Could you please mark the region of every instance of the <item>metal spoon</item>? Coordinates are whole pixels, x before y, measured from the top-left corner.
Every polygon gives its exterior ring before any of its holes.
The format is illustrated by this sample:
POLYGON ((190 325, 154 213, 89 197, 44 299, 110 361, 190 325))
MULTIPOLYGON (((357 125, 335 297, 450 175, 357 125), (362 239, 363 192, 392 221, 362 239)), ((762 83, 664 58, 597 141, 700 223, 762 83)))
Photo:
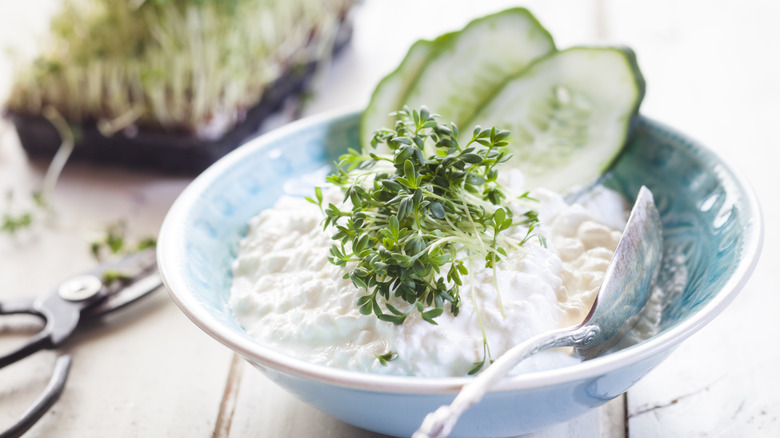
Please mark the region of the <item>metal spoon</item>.
POLYGON ((413 438, 442 438, 448 435, 463 412, 480 401, 488 390, 518 363, 536 353, 550 348, 572 346, 575 355, 585 360, 596 357, 615 345, 637 322, 640 312, 649 298, 658 272, 662 255, 662 240, 660 219, 650 190, 643 186, 640 190, 629 217, 626 227, 606 272, 605 277, 589 313, 580 325, 541 334, 511 348, 472 381, 465 385, 450 405, 441 407, 427 416, 413 438))

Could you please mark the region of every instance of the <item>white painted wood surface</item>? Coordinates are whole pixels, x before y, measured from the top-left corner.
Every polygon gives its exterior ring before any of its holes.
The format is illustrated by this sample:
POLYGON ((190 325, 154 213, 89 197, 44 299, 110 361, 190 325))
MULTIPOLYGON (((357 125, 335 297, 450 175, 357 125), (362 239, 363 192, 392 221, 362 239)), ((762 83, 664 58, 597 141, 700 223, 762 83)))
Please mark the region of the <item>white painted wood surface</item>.
MULTIPOLYGON (((678 128, 708 145, 749 176, 762 202, 767 226, 764 253, 752 280, 730 308, 704 329, 682 344, 670 358, 636 385, 627 395, 627 413, 622 399, 575 421, 532 435, 537 437, 675 437, 780 436, 780 379, 775 371, 780 358, 776 335, 780 334, 780 320, 773 315, 780 306, 780 277, 777 271, 780 215, 774 195, 779 184, 776 126, 780 117, 780 25, 780 6, 771 0, 721 1, 538 0, 524 2, 551 31, 559 47, 596 43, 626 44, 635 49, 649 85, 642 113, 678 128)), ((28 435, 32 437, 135 437, 158 436, 183 437, 308 436, 341 437, 375 436, 321 414, 288 395, 191 324, 160 290, 154 296, 101 325, 89 327, 63 349, 75 356, 71 375, 63 397, 28 435)), ((90 267, 89 235, 119 220, 125 220, 131 237, 155 234, 169 205, 186 185, 188 179, 71 164, 67 166, 53 199, 58 215, 55 228, 40 227, 16 240, 0 236, 0 299, 41 294, 63 277, 90 267)), ((303 113, 311 114, 346 106, 357 108, 366 103, 371 89, 380 77, 396 65, 414 40, 458 28, 472 18, 518 2, 476 2, 435 0, 365 1, 355 10, 355 39, 325 74, 316 96, 303 113)), ((56 353, 46 351, 0 371, 0 429, 9 424, 43 388, 56 353)), ((8 122, 0 122, 0 193, 12 188, 21 197, 39 185, 45 165, 27 160, 8 122)), ((26 34, 41 28, 39 12, 50 11, 53 0, 0 3, 0 46, 27 44, 26 34)), ((10 74, 8 61, 0 57, 0 99, 8 90, 10 74)), ((17 339, 10 339, 0 321, 0 349, 17 339)))
POLYGON ((749 178, 762 204, 766 227, 763 253, 751 281, 729 308, 709 325, 681 345, 670 358, 634 387, 628 394, 629 431, 632 437, 780 437, 780 380, 778 376, 780 321, 775 311, 780 307, 779 247, 778 222, 780 215, 777 193, 780 183, 777 127, 780 119, 780 58, 780 4, 772 1, 686 1, 626 2, 614 0, 608 3, 610 34, 636 49, 648 82, 647 99, 643 108, 644 113, 678 128, 712 148, 749 178))

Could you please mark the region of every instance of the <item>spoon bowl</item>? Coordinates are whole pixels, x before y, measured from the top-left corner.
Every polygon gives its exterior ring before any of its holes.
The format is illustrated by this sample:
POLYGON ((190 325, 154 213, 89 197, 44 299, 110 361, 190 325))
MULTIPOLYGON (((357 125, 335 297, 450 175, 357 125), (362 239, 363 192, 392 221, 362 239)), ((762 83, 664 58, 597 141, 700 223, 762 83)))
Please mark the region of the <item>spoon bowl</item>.
POLYGON ((662 226, 651 191, 642 185, 632 209, 624 231, 605 274, 605 278, 590 310, 583 322, 579 325, 537 335, 511 348, 472 381, 466 384, 450 405, 441 407, 427 416, 413 438, 443 438, 449 435, 458 419, 468 408, 479 402, 487 391, 521 361, 539 352, 556 347, 574 347, 574 354, 586 360, 596 357, 615 345, 638 321, 641 311, 650 297, 662 258, 663 249, 662 226))
POLYGON ((640 189, 623 234, 605 274, 604 280, 598 292, 590 311, 580 327, 588 329, 592 337, 574 345, 574 354, 586 360, 597 357, 617 344, 630 329, 635 326, 644 307, 651 295, 661 262, 663 253, 662 224, 650 190, 643 185, 640 189))

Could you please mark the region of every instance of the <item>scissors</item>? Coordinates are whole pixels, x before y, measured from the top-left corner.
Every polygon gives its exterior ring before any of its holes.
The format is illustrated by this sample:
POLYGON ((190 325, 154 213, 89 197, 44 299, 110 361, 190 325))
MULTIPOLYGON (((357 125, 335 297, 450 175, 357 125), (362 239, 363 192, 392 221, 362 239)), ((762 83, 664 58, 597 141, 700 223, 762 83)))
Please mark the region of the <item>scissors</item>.
MULTIPOLYGON (((153 247, 132 254, 116 262, 102 265, 90 271, 66 279, 47 294, 33 299, 22 299, 0 302, 0 315, 27 314, 40 318, 45 324, 42 330, 35 334, 24 344, 0 356, 0 368, 19 361, 40 350, 57 348, 72 335, 79 325, 87 321, 97 319, 108 313, 126 306, 147 295, 162 285, 157 269, 155 253, 153 247)), ((56 360, 53 373, 44 391, 22 415, 20 419, 8 429, 0 432, 0 438, 16 438, 26 432, 54 403, 63 391, 71 365, 71 356, 62 353, 56 360)))

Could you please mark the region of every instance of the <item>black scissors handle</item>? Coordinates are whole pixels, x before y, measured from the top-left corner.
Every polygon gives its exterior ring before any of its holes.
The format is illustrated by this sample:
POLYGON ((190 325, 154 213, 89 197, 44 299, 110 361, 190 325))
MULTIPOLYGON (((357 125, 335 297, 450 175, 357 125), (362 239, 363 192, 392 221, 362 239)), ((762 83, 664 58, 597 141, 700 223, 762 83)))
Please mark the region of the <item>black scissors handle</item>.
POLYGON ((71 361, 70 355, 65 354, 59 356, 56 361, 53 373, 44 391, 22 415, 20 419, 4 431, 0 431, 0 438, 16 438, 20 437, 35 424, 40 417, 53 405, 63 392, 66 380, 70 369, 71 361))
MULTIPOLYGON (((31 338, 23 345, 15 349, 0 356, 0 368, 20 360, 41 349, 46 348, 49 341, 44 329, 31 338)), ((21 314, 30 314, 45 320, 45 317, 34 310, 34 299, 19 299, 0 303, 0 315, 21 314)))
POLYGON ((117 262, 101 266, 89 272, 71 277, 61 283, 49 293, 36 299, 25 299, 0 302, 0 315, 17 314, 27 314, 36 316, 45 322, 45 327, 25 344, 0 356, 0 368, 20 360, 39 350, 56 348, 73 333, 82 317, 94 318, 122 307, 146 295, 163 284, 156 269, 154 249, 148 249, 128 256, 117 262), (128 281, 106 282, 105 278, 108 273, 126 274, 128 281))
POLYGON ((29 314, 42 319, 45 323, 44 328, 32 337, 24 344, 0 356, 0 368, 20 360, 42 349, 49 349, 57 346, 72 333, 78 323, 80 311, 54 293, 41 299, 26 299, 14 300, 0 303, 0 315, 21 314, 29 314))
MULTIPOLYGON (((29 314, 40 318, 46 322, 45 327, 21 346, 0 356, 0 368, 20 360, 40 350, 56 346, 55 341, 59 342, 62 338, 54 336, 59 325, 66 324, 69 319, 73 325, 78 322, 78 315, 73 316, 73 311, 57 312, 58 306, 49 298, 45 300, 48 306, 41 306, 40 300, 30 299, 18 299, 0 303, 0 315, 23 314, 29 314), (53 305, 55 310, 51 310, 53 305)), ((0 438, 16 438, 22 436, 56 401, 63 391, 70 367, 71 359, 70 355, 62 355, 57 358, 52 375, 44 391, 22 415, 20 419, 4 431, 0 431, 0 438)))

